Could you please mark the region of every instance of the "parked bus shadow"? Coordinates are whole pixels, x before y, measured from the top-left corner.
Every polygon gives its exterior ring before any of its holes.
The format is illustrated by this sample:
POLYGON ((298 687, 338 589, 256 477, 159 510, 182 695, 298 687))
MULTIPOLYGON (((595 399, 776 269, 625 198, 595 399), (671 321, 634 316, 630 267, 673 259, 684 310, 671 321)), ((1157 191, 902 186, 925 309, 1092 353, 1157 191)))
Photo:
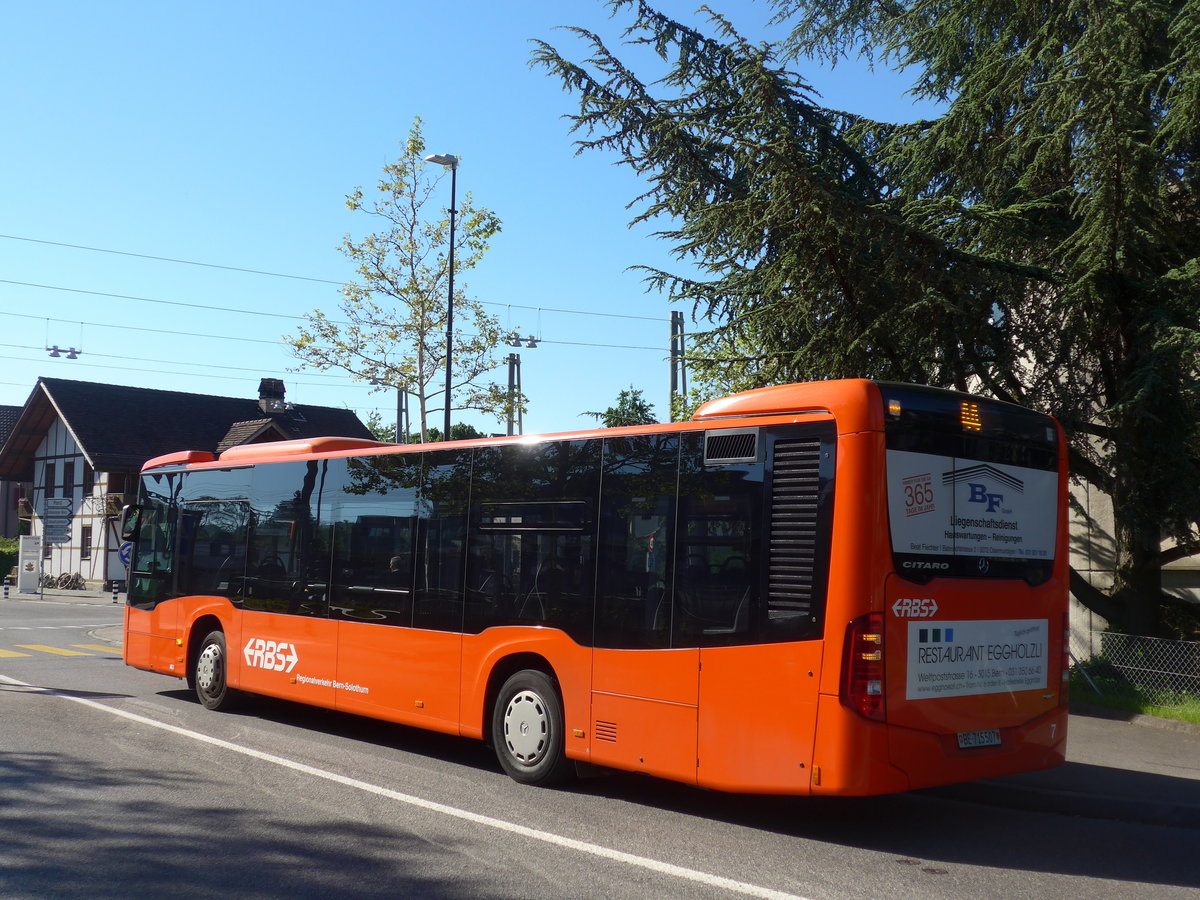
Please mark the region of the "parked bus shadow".
MULTIPOLYGON (((1156 809, 1144 803, 1140 812, 1110 796, 1087 799, 1050 792, 1031 797, 1006 780, 876 797, 814 798, 726 795, 622 773, 597 781, 581 782, 576 791, 711 819, 772 834, 889 854, 897 866, 920 867, 923 872, 945 875, 949 865, 969 865, 1200 889, 1200 870, 1194 862, 1200 804, 1180 813, 1175 805, 1156 809)), ((1116 796, 1177 797, 1183 806, 1198 799, 1200 781, 1067 763, 1061 770, 1083 769, 1088 780, 1107 781, 1116 796)))

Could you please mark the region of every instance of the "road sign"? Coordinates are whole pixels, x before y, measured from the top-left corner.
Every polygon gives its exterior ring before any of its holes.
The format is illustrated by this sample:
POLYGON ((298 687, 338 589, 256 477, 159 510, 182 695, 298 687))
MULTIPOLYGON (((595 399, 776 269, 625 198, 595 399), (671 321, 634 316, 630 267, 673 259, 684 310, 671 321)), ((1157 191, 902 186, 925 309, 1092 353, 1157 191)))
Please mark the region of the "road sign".
POLYGON ((47 498, 45 502, 45 510, 42 522, 44 539, 49 543, 67 543, 70 539, 70 531, 73 508, 72 500, 68 498, 47 498))

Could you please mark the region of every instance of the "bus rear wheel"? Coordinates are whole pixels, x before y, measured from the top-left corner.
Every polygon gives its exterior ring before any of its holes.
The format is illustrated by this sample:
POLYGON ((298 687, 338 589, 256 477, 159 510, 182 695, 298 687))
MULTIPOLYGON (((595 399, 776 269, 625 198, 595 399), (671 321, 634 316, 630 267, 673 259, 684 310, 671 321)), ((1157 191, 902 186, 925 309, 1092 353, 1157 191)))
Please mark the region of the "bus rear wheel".
POLYGON ((539 670, 522 670, 509 677, 500 690, 493 709, 492 722, 492 735, 496 753, 502 767, 509 776, 520 783, 543 786, 559 784, 567 780, 573 771, 573 765, 564 752, 564 718, 561 699, 551 678, 539 670))
POLYGON ((197 698, 204 707, 211 710, 229 709, 233 705, 235 692, 227 686, 227 653, 225 636, 222 631, 216 630, 208 634, 204 639, 194 662, 189 680, 193 685, 197 698))

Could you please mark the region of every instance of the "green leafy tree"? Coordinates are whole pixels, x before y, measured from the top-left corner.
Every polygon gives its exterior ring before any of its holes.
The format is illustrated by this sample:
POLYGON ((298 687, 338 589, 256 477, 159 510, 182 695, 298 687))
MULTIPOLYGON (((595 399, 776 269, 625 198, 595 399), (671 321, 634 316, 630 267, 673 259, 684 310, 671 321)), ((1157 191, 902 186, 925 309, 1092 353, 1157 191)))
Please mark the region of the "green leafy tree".
MULTIPOLYGON (((378 411, 371 411, 364 423, 375 440, 392 443, 396 442, 397 429, 395 423, 386 423, 378 411)), ((462 440, 486 437, 486 435, 470 424, 460 422, 451 425, 451 440, 462 440)), ((421 432, 409 434, 407 443, 437 442, 441 440, 441 430, 434 426, 429 426, 425 432, 423 441, 421 432)))
MULTIPOLYGON (((481 438, 488 436, 471 425, 462 422, 452 424, 450 431, 450 440, 463 440, 481 438)), ((431 426, 427 431, 427 441, 436 442, 442 440, 442 431, 435 426, 431 426)), ((418 435, 411 435, 414 443, 418 435)))
POLYGON ((581 414, 596 418, 605 428, 649 424, 655 424, 657 421, 652 404, 645 400, 642 390, 636 389, 631 385, 629 389, 620 391, 615 405, 602 412, 589 411, 581 414))
POLYGON ((1200 131, 1200 2, 1034 3, 1029 0, 772 0, 785 40, 753 44, 714 14, 710 37, 631 0, 610 4, 632 17, 626 39, 655 50, 668 72, 644 80, 592 32, 575 31, 589 45, 586 62, 577 63, 541 42, 534 58, 581 98, 574 122, 583 148, 614 150, 650 184, 635 204, 637 220, 659 219, 689 273, 647 270, 649 282, 718 324, 708 334, 692 337, 692 376, 746 385, 845 376, 865 376, 976 389, 1057 415, 1068 430, 1072 473, 1113 498, 1116 583, 1105 591, 1073 573, 1075 596, 1119 627, 1154 634, 1160 621, 1163 565, 1196 552, 1200 503, 1200 205, 1195 188, 1200 131), (858 52, 914 74, 914 95, 945 104, 938 118, 909 124, 877 122, 820 106, 815 90, 789 67, 802 57, 836 61, 858 52))
POLYGON ((339 321, 317 309, 306 316, 306 323, 284 340, 298 359, 318 370, 340 369, 383 390, 399 388, 416 397, 416 421, 424 440, 431 414, 442 413, 448 401, 459 409, 475 409, 503 419, 512 401, 506 389, 486 377, 499 365, 495 353, 501 338, 499 322, 468 296, 460 275, 478 264, 501 225, 495 214, 474 204, 470 192, 457 200, 452 398, 445 397, 445 365, 449 263, 449 219, 441 206, 432 218, 427 209, 436 196, 449 198, 445 184, 440 183, 443 169, 424 162, 426 148, 419 118, 413 121, 402 156, 384 167, 376 199, 368 199, 360 187, 347 197, 347 208, 368 214, 380 222, 381 229, 357 241, 348 234, 339 249, 357 264, 358 280, 343 286, 339 321))

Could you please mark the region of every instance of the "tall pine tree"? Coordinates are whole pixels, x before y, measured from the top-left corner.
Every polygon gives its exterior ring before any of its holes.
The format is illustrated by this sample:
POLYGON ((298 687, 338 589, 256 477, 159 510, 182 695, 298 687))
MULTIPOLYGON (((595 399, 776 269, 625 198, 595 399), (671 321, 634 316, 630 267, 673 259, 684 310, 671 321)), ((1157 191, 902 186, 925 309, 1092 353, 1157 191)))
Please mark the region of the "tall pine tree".
POLYGON ((665 222, 662 233, 694 275, 648 270, 649 281, 718 324, 701 341, 700 371, 716 381, 743 386, 826 377, 868 376, 976 389, 1055 414, 1068 429, 1073 473, 1114 500, 1116 582, 1102 590, 1074 574, 1075 596, 1119 627, 1147 634, 1159 630, 1163 565, 1196 552, 1200 503, 1200 213, 1195 184, 1200 118, 1200 2, 967 0, 880 3, 868 0, 772 0, 787 40, 754 45, 714 14, 710 35, 685 26, 634 0, 611 3, 632 17, 626 39, 651 47, 667 67, 665 78, 642 79, 594 34, 577 29, 591 53, 579 64, 541 42, 534 58, 578 94, 580 147, 615 150, 649 182, 636 216, 665 222), (941 100, 946 112, 936 119, 905 125, 877 122, 821 107, 812 87, 788 68, 802 57, 836 60, 857 52, 912 73, 917 97, 941 100))

